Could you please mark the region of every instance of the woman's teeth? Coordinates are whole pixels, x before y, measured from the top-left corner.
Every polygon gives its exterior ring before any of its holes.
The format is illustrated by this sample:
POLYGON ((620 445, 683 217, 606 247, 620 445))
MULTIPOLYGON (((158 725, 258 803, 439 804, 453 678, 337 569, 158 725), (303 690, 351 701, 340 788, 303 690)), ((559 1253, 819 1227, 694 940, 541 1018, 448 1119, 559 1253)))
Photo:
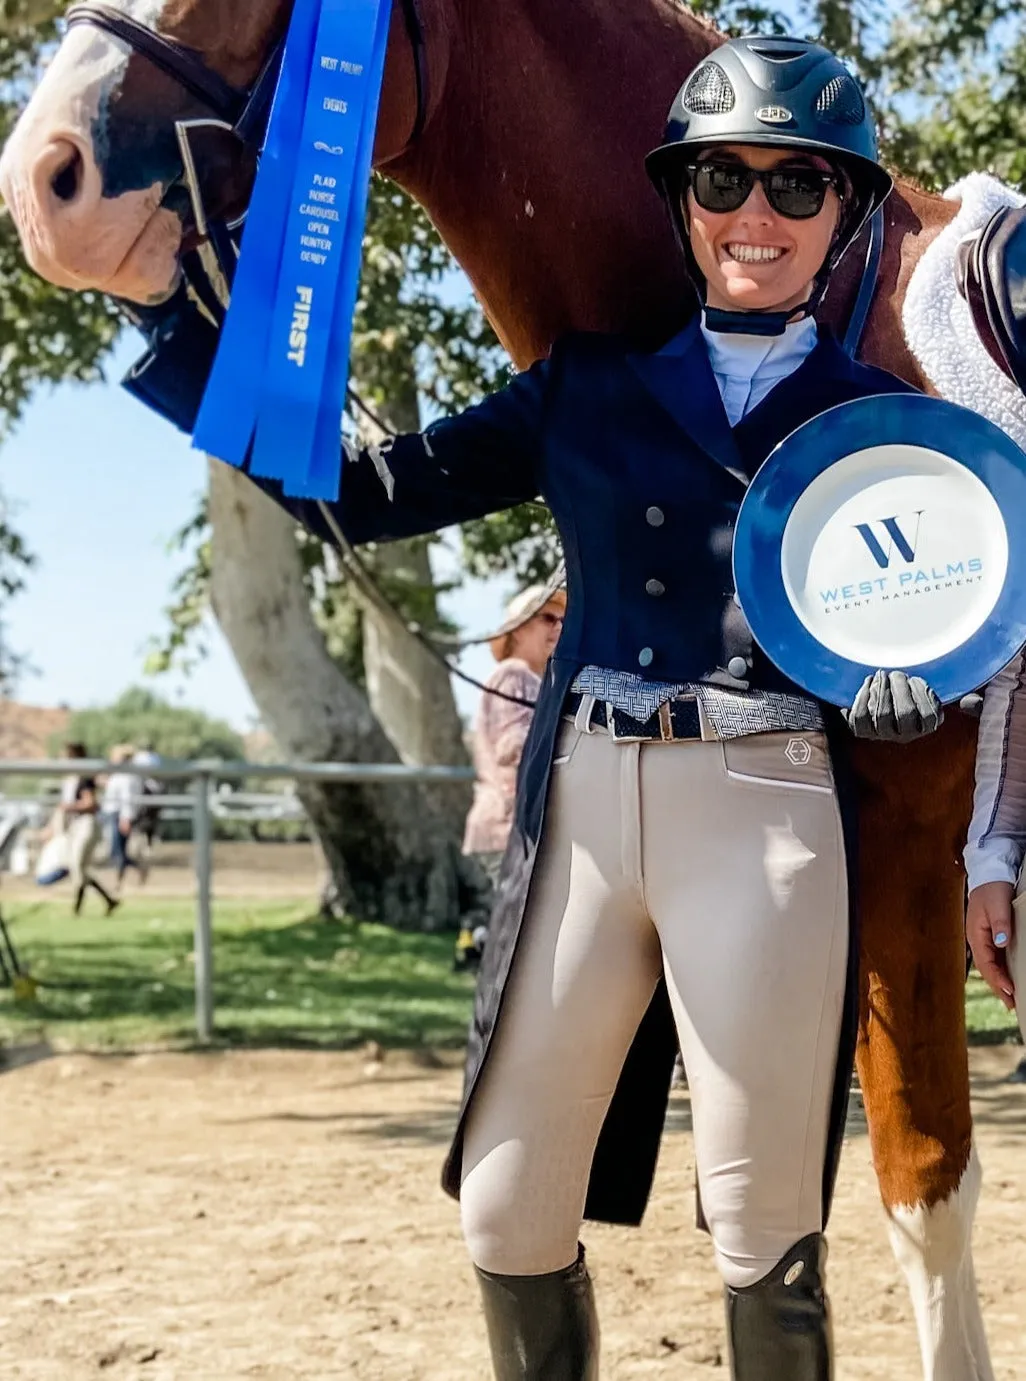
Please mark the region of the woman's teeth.
POLYGON ((738 243, 736 244, 726 244, 725 249, 728 256, 738 262, 747 263, 774 261, 782 257, 785 251, 780 247, 763 246, 738 243))

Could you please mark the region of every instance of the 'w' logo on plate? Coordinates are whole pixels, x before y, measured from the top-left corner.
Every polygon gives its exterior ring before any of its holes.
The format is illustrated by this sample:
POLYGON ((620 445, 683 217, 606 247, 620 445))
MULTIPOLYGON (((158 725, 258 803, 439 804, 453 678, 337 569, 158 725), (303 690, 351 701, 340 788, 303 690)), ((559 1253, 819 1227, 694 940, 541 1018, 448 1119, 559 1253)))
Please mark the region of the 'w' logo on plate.
POLYGON ((855 525, 856 530, 862 538, 879 568, 888 569, 892 553, 895 548, 906 563, 914 561, 922 513, 921 509, 915 515, 915 530, 911 544, 900 528, 896 517, 888 517, 877 520, 876 524, 862 523, 855 525), (883 530, 887 543, 886 548, 874 530, 874 526, 883 530))

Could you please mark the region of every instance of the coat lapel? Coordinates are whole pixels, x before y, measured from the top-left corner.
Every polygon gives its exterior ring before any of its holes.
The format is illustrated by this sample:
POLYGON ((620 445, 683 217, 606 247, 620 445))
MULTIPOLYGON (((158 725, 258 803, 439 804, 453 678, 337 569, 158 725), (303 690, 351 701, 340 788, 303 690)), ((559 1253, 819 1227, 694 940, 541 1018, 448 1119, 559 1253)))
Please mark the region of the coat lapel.
POLYGON ((742 458, 727 418, 696 316, 684 330, 659 352, 650 354, 634 353, 627 354, 627 361, 644 387, 683 430, 718 464, 733 474, 744 484, 748 483, 742 458))
POLYGON ((851 396, 852 362, 829 333, 821 328, 817 344, 794 372, 777 383, 760 403, 739 422, 733 433, 744 471, 752 478, 771 451, 790 433, 810 419, 810 400, 815 399, 814 413, 821 412, 851 396))

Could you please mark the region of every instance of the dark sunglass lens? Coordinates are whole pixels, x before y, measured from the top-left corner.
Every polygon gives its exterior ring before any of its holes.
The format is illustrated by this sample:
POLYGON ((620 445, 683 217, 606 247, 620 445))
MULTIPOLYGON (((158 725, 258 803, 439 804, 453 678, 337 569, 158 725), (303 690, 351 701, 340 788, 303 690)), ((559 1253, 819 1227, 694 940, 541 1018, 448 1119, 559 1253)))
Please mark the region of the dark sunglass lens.
POLYGON ((751 191, 752 181, 751 171, 742 165, 711 163, 700 164, 696 171, 694 189, 697 202, 703 209, 715 212, 726 212, 738 209, 744 202, 751 191))
POLYGON ((774 209, 781 214, 794 219, 810 218, 818 214, 824 203, 826 188, 822 175, 808 170, 794 169, 771 173, 766 183, 767 198, 774 209))

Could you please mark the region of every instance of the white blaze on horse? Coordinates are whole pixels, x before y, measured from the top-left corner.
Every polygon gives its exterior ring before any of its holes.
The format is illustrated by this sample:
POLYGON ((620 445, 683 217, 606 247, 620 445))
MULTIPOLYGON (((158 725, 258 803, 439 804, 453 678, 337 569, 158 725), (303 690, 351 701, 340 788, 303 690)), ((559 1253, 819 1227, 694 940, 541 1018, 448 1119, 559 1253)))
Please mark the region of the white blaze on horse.
MULTIPOLYGON (((520 367, 545 354, 558 334, 574 329, 626 331, 655 341, 677 327, 686 302, 680 264, 642 165, 674 94, 688 72, 722 37, 673 0, 635 0, 627 16, 620 0, 509 0, 499 7, 468 0, 395 0, 374 162, 423 204, 466 272, 498 333, 520 367)), ((860 790, 860 1031, 857 1057, 876 1169, 897 1255, 912 1291, 926 1377, 931 1381, 988 1381, 991 1376, 969 1246, 979 1180, 972 1142, 964 1016, 963 876, 959 861, 970 810, 976 723, 953 712, 937 735, 899 748, 855 741, 850 751, 860 790)), ((75 23, 6 147, 0 183, 33 268, 55 283, 152 304, 176 289, 181 254, 198 243, 197 198, 186 191, 176 122, 204 121, 195 165, 204 215, 229 221, 243 215, 253 179, 253 151, 228 130, 287 25, 287 0, 124 0, 111 24, 112 5, 91 7, 106 24, 75 23), (139 40, 139 30, 158 31, 183 47, 165 52, 139 40), (135 20, 118 35, 117 13, 135 20)), ((863 355, 925 389, 932 386, 902 332, 902 308, 916 265, 959 206, 901 182, 889 202, 879 283, 864 336, 863 355)), ((860 266, 852 253, 837 275, 824 314, 843 323, 855 293, 860 266)))

